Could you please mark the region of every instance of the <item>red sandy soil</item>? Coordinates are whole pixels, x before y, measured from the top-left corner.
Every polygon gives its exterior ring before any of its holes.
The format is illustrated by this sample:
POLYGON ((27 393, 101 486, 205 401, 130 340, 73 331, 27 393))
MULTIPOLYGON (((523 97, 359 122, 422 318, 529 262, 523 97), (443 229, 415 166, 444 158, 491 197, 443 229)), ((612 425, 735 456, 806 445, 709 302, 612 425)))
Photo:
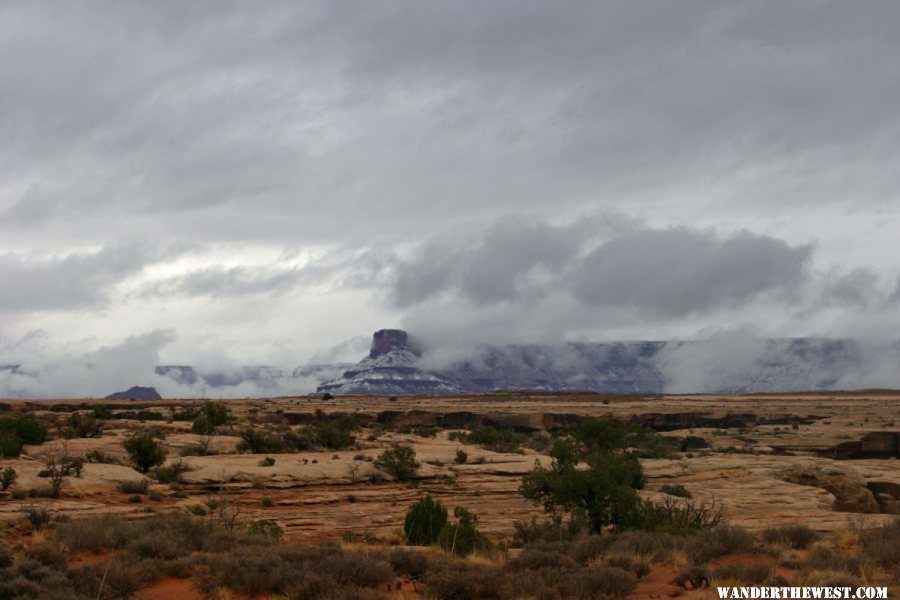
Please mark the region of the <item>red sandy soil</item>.
MULTIPOLYGON (((205 600, 205 596, 193 585, 192 579, 179 579, 168 577, 159 580, 154 584, 135 593, 133 598, 137 600, 205 600)), ((237 595, 230 596, 237 600, 237 595)))

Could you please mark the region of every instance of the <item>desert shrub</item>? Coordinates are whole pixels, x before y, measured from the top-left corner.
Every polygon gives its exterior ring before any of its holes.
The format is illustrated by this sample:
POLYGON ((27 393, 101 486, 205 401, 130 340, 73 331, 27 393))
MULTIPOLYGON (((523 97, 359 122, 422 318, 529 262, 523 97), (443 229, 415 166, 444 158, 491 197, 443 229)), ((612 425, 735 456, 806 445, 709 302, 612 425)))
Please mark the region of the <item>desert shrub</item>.
POLYGON ((238 445, 239 452, 248 452, 256 454, 275 453, 281 453, 286 451, 286 446, 284 440, 280 437, 263 431, 247 428, 242 431, 240 435, 242 440, 238 445))
POLYGON ((186 406, 188 407, 183 407, 178 410, 172 410, 171 417, 173 421, 193 421, 200 415, 200 411, 197 407, 186 406))
POLYGON ((247 530, 248 534, 275 540, 281 539, 283 535, 283 531, 281 527, 279 527, 275 521, 268 519, 251 521, 247 526, 247 530))
POLYGON ((153 490, 148 493, 148 497, 151 501, 158 502, 163 500, 163 495, 158 491, 153 490))
POLYGON ((138 503, 142 503, 144 498, 140 495, 132 495, 127 498, 128 503, 136 504, 138 503))
POLYGON ((176 541, 183 550, 183 554, 196 550, 211 550, 210 546, 221 531, 215 523, 206 519, 198 519, 183 513, 174 513, 135 521, 111 515, 97 516, 71 520, 58 526, 57 537, 71 552, 93 551, 124 548, 130 543, 148 536, 161 536, 176 541))
POLYGON ((412 430, 412 433, 420 437, 435 438, 440 429, 435 426, 425 426, 421 427, 417 427, 412 430))
POLYGON ((568 553, 571 547, 562 543, 536 543, 525 547, 514 559, 509 561, 508 568, 513 571, 538 571, 546 569, 561 572, 574 572, 579 570, 578 562, 568 553))
POLYGON ((752 535, 742 528, 724 525, 702 531, 688 541, 686 547, 687 554, 694 563, 703 563, 718 557, 739 553, 756 551, 752 535))
POLYGON ((200 410, 198 415, 194 419, 192 426, 192 432, 201 435, 205 435, 209 436, 214 434, 222 427, 231 423, 232 420, 230 410, 222 403, 207 401, 200 410))
POLYGON ((118 486, 119 491, 128 494, 146 494, 148 490, 149 481, 143 478, 142 480, 126 481, 121 482, 118 486))
POLYGON ((374 463, 376 468, 392 476, 399 481, 407 481, 413 478, 416 474, 421 465, 416 459, 416 454, 413 448, 408 446, 395 445, 387 449, 379 455, 374 463))
POLYGON ((18 477, 17 472, 11 467, 5 467, 0 474, 0 490, 5 491, 7 490, 14 484, 18 477))
POLYGON ((27 519, 35 529, 40 529, 50 523, 52 514, 49 509, 43 506, 35 505, 31 504, 24 507, 22 509, 27 519))
POLYGON ((465 451, 461 449, 457 449, 455 454, 454 461, 457 464, 465 464, 468 459, 468 455, 465 451))
POLYGON ((0 570, 10 568, 14 563, 14 556, 11 550, 5 545, 0 545, 0 570))
POLYGON ((565 523, 560 519, 548 519, 538 520, 537 517, 532 516, 529 521, 513 521, 514 533, 512 541, 512 547, 520 547, 537 542, 567 541, 573 539, 581 532, 583 525, 576 520, 570 519, 565 523))
POLYGON ((641 458, 655 459, 660 458, 668 458, 680 450, 680 445, 677 439, 659 434, 654 431, 647 429, 641 429, 634 437, 631 443, 634 450, 635 455, 641 458))
POLYGON ((345 417, 340 419, 328 420, 322 420, 314 427, 315 439, 318 444, 330 450, 337 450, 346 448, 355 444, 355 438, 352 433, 355 424, 352 419, 345 417))
POLYGON ((142 410, 137 413, 137 419, 141 421, 161 421, 165 420, 165 415, 157 411, 142 410))
POLYGON ((178 451, 178 454, 183 457, 194 456, 207 456, 216 453, 209 451, 209 444, 211 441, 211 436, 204 436, 200 443, 186 446, 182 448, 178 451))
POLYGON ((437 542, 444 550, 461 556, 465 556, 477 550, 486 550, 490 548, 490 541, 477 530, 477 517, 465 508, 458 507, 454 508, 454 515, 457 519, 457 523, 449 523, 445 524, 438 535, 437 542))
POLYGON ((0 430, 0 458, 18 458, 22 452, 23 446, 23 441, 12 431, 6 431, 0 430))
POLYGON ((101 564, 91 565, 71 570, 69 576, 75 589, 92 597, 96 597, 102 585, 102 592, 104 598, 127 598, 139 590, 150 585, 163 575, 163 563, 156 559, 143 559, 130 553, 115 556, 101 564))
POLYGON ((618 567, 606 566, 571 574, 562 578, 561 585, 564 595, 579 599, 589 600, 595 598, 624 598, 633 591, 637 581, 633 575, 618 567))
POLYGON ((606 535, 589 535, 571 543, 568 553, 575 560, 581 564, 585 564, 593 560, 607 552, 615 537, 606 535))
POLYGON ((722 522, 724 513, 722 505, 715 501, 699 501, 688 498, 677 499, 673 496, 666 496, 658 506, 648 502, 643 505, 640 520, 640 528, 673 533, 681 535, 687 535, 703 529, 715 527, 722 522))
POLYGON ((153 477, 160 483, 180 483, 182 474, 189 471, 191 468, 179 459, 156 467, 152 472, 153 477))
POLYGON ((654 561, 662 561, 684 545, 683 539, 667 533, 635 530, 621 532, 612 538, 609 544, 609 553, 614 554, 625 554, 642 557, 654 561))
POLYGON ((678 497, 685 498, 691 498, 692 496, 690 492, 681 484, 666 484, 660 487, 660 491, 665 494, 678 497))
POLYGON ((6 432, 15 434, 24 444, 37 445, 44 443, 47 438, 47 429, 40 423, 31 416, 19 416, 17 417, 4 417, 0 418, 0 432, 6 432))
POLYGON ((513 598, 510 579, 502 570, 494 566, 480 565, 465 562, 436 564, 434 569, 430 570, 424 578, 424 583, 429 597, 439 600, 475 600, 484 598, 499 599, 503 600, 513 598))
POLYGON ((266 457, 259 462, 260 466, 267 467, 273 466, 274 465, 276 461, 274 458, 270 457, 266 457))
POLYGON ((84 458, 87 463, 114 464, 119 464, 120 462, 118 458, 106 454, 99 450, 95 449, 85 454, 84 458))
POLYGON ((170 560, 190 554, 191 549, 183 544, 179 538, 171 535, 166 531, 159 530, 155 531, 145 529, 141 534, 130 540, 125 545, 125 549, 144 559, 170 560))
POLYGON ((274 506, 274 501, 272 498, 268 497, 264 497, 261 499, 261 503, 263 507, 269 508, 274 506))
POLYGON ((793 549, 804 549, 819 538, 819 535, 806 526, 797 524, 778 527, 768 528, 763 531, 762 536, 763 541, 767 543, 781 543, 793 549))
POLYGON ((84 414, 77 412, 70 414, 67 420, 68 429, 66 437, 89 438, 99 437, 102 432, 102 425, 94 418, 88 414, 84 414))
POLYGON ((478 445, 486 449, 496 452, 516 452, 525 439, 524 435, 509 429, 500 429, 493 427, 479 427, 467 432, 451 432, 448 437, 452 440, 457 440, 465 444, 478 445))
POLYGON ((91 416, 95 419, 101 420, 106 419, 113 419, 113 414, 109 407, 102 405, 94 408, 91 413, 91 416))
POLYGON ((877 563, 884 567, 895 566, 900 566, 900 518, 881 527, 864 531, 859 537, 862 544, 864 553, 877 563))
POLYGON ((509 578, 510 598, 518 600, 520 599, 537 600, 561 600, 561 596, 556 588, 556 581, 546 573, 541 573, 526 571, 517 573, 509 578))
POLYGON ((58 570, 62 569, 66 566, 67 554, 64 549, 58 544, 50 542, 45 542, 28 547, 23 554, 26 558, 34 560, 45 566, 58 570))
POLYGON ((845 552, 837 551, 831 547, 826 545, 817 544, 810 549, 804 569, 804 572, 820 571, 821 572, 838 572, 850 574, 854 576, 860 576, 862 563, 859 557, 849 555, 845 552))
POLYGON ((283 434, 282 439, 286 447, 294 451, 308 451, 316 449, 316 444, 314 436, 308 430, 304 429, 299 432, 288 431, 283 434))
POLYGON ((141 432, 132 435, 124 441, 124 448, 128 453, 134 465, 140 472, 145 473, 155 466, 162 465, 165 460, 165 452, 161 444, 157 441, 152 433, 148 432, 141 432))
POLYGON ((88 600, 85 596, 72 592, 68 578, 63 573, 43 565, 33 559, 23 558, 0 578, 0 597, 14 599, 38 598, 42 600, 61 600, 65 599, 82 600, 88 600))
POLYGON ((384 558, 369 555, 365 553, 336 553, 325 557, 317 566, 319 572, 331 577, 339 584, 363 587, 374 587, 391 579, 393 574, 389 564, 384 558))
POLYGON ((421 579, 428 572, 429 566, 429 560, 425 553, 396 548, 388 556, 388 561, 394 573, 408 578, 414 581, 421 579))
POLYGON ((281 593, 293 598, 335 598, 348 597, 355 587, 374 587, 389 580, 393 573, 385 560, 361 554, 345 554, 339 547, 332 545, 316 546, 291 545, 269 545, 249 547, 238 545, 228 551, 209 556, 204 588, 211 589, 221 586, 249 595, 257 595, 281 593))
POLYGON ((118 523, 118 519, 108 516, 98 516, 72 520, 62 524, 57 529, 57 537, 71 552, 96 551, 103 549, 117 547, 111 530, 114 525, 118 523))
POLYGON ((437 542, 438 537, 448 520, 448 514, 446 508, 439 502, 426 495, 410 507, 406 514, 403 529, 408 544, 422 546, 431 545, 437 542))

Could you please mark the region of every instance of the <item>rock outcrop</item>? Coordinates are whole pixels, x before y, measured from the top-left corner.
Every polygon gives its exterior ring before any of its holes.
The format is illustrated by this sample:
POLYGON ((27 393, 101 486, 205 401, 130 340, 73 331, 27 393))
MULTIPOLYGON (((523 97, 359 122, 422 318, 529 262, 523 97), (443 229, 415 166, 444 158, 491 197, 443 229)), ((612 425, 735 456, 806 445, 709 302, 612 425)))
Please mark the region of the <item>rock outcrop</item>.
POLYGON ((828 467, 816 469, 794 469, 785 473, 784 480, 790 483, 820 488, 826 490, 835 497, 834 510, 843 512, 864 513, 881 513, 881 508, 876 500, 875 496, 860 476, 854 472, 828 467))
POLYGON ((840 459, 895 458, 900 458, 900 432, 880 431, 867 433, 859 441, 849 441, 840 443, 827 450, 821 452, 822 455, 840 459))

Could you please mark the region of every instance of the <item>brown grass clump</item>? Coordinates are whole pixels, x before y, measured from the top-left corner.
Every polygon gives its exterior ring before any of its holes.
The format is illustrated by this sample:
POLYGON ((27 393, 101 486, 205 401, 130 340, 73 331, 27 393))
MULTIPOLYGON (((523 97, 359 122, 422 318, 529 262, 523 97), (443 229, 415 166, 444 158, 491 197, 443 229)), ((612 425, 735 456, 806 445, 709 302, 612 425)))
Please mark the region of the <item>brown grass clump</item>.
POLYGON ((879 528, 864 531, 859 535, 864 554, 883 567, 900 567, 900 518, 879 528))
POLYGON ((768 528, 762 532, 762 538, 764 542, 772 544, 782 544, 793 549, 804 549, 814 542, 819 539, 819 535, 808 527, 800 524, 793 524, 780 527, 768 528))
POLYGON ((719 557, 733 554, 755 552, 756 548, 752 535, 742 528, 725 525, 720 525, 714 528, 702 531, 688 541, 686 547, 688 555, 694 563, 704 563, 719 557))
POLYGON ((428 573, 424 579, 424 584, 429 596, 437 600, 474 600, 484 598, 490 598, 500 600, 513 600, 513 587, 509 576, 498 567, 494 566, 472 564, 466 561, 438 563, 433 570, 428 573))

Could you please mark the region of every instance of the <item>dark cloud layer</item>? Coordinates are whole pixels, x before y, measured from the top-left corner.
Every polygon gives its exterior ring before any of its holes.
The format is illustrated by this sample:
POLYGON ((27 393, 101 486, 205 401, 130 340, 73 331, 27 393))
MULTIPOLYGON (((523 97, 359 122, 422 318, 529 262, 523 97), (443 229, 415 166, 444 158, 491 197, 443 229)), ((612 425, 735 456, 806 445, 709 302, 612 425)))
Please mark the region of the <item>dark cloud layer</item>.
POLYGON ((114 217, 129 231, 143 224, 202 239, 326 238, 333 235, 400 234, 440 221, 465 226, 486 209, 552 212, 589 202, 608 207, 640 192, 646 207, 657 206, 688 185, 720 192, 691 201, 694 206, 747 212, 747 183, 759 190, 751 204, 804 206, 853 200, 879 204, 898 181, 889 166, 898 160, 896 98, 900 81, 893 59, 897 43, 890 26, 900 15, 892 3, 875 3, 862 12, 840 2, 710 4, 658 2, 639 3, 575 2, 563 8, 542 2, 269 3, 265 9, 243 3, 154 3, 5 2, 0 51, 9 58, 0 68, 0 152, 3 178, 16 183, 5 197, 4 225, 33 228, 76 222, 91 228, 114 217))
MULTIPOLYGON (((444 241, 427 245, 409 262, 400 262, 392 296, 401 307, 417 304, 448 294, 476 305, 533 300, 562 292, 591 307, 633 307, 654 316, 672 318, 698 312, 737 307, 762 295, 795 293, 804 286, 812 248, 807 245, 792 246, 782 240, 743 231, 727 237, 687 228, 653 229, 636 227, 619 235, 600 236, 589 221, 570 226, 553 226, 544 223, 513 221, 488 230, 480 240, 460 240, 455 245, 444 241)), ((858 274, 851 274, 836 283, 835 294, 851 285, 858 274)))

